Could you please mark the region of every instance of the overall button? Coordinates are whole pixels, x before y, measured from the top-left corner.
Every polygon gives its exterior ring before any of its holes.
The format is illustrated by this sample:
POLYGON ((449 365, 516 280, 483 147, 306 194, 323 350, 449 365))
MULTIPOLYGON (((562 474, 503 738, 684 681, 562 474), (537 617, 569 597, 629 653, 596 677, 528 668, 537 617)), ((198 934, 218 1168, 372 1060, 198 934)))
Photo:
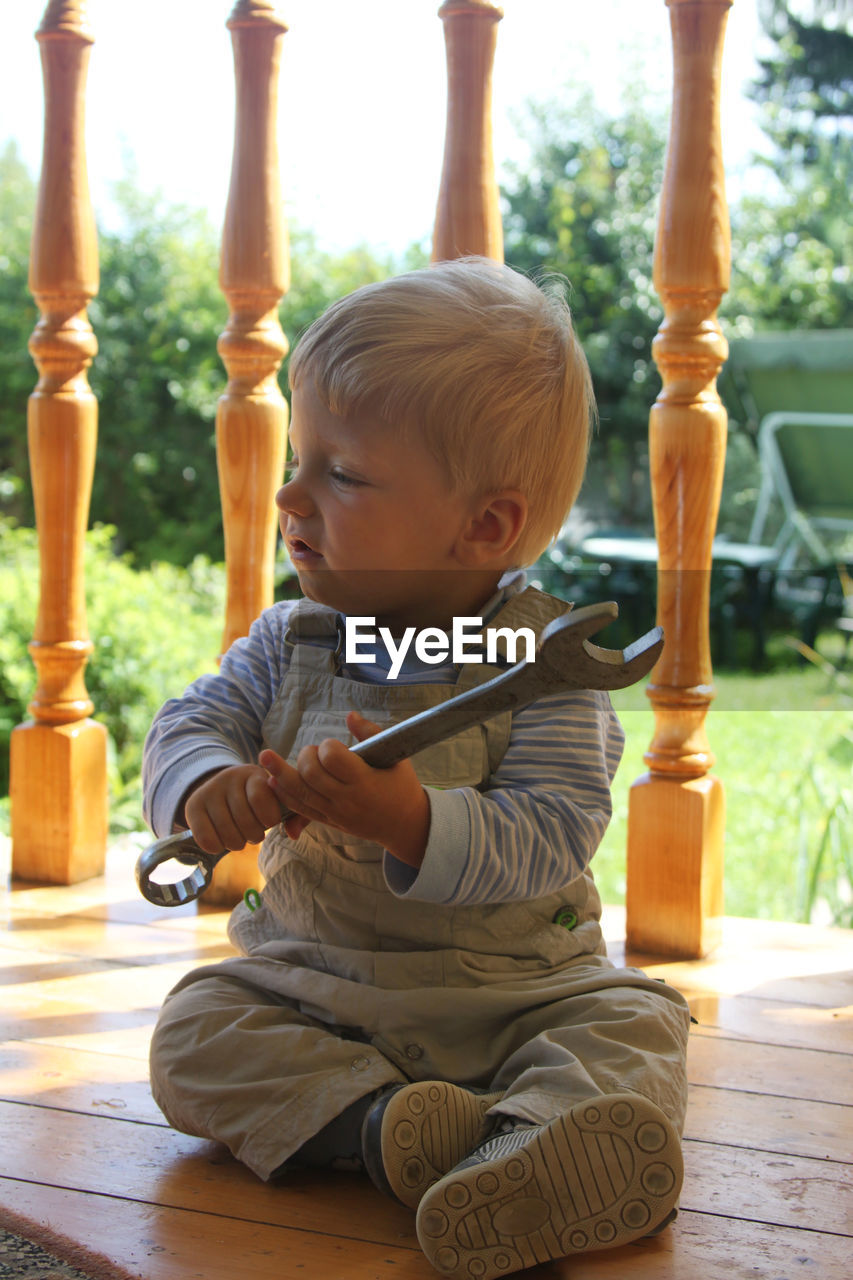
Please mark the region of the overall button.
POLYGON ((407 1058, 414 1061, 421 1059, 424 1054, 424 1050, 422 1046, 416 1043, 413 1043, 406 1046, 405 1051, 407 1058))
POLYGON ((553 919, 553 923, 570 931, 574 929, 578 923, 578 916, 576 911, 571 907, 563 907, 558 910, 553 919))
POLYGON ((360 1057, 352 1060, 351 1065, 351 1070, 356 1071, 364 1070, 370 1066, 370 1059, 366 1057, 360 1057))

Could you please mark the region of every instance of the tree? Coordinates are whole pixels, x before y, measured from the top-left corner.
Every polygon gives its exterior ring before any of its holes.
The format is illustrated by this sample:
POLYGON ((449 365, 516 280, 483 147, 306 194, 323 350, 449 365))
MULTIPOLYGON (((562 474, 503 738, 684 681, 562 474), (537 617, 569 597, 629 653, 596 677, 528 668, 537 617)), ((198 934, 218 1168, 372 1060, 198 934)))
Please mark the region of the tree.
POLYGON ((101 284, 88 312, 100 347, 90 372, 91 385, 99 401, 99 439, 92 500, 92 521, 116 526, 122 549, 131 549, 143 564, 160 558, 186 563, 202 551, 220 560, 222 547, 215 462, 214 425, 216 401, 225 380, 215 345, 226 319, 226 306, 217 284, 216 234, 203 213, 167 204, 159 193, 143 194, 131 175, 115 185, 122 229, 100 235, 101 284))
POLYGON ((847 0, 761 0, 760 13, 765 32, 776 48, 759 60, 759 75, 753 86, 752 96, 765 106, 765 128, 778 144, 790 167, 807 159, 817 133, 841 132, 853 119, 853 34, 850 29, 853 7, 847 0))
MULTIPOLYGON (((217 550, 215 471, 212 465, 212 419, 222 375, 214 344, 224 321, 224 302, 216 287, 216 240, 203 215, 166 206, 159 196, 143 196, 131 176, 117 185, 117 201, 123 220, 123 231, 101 234, 99 245, 101 276, 99 291, 88 311, 100 348, 88 376, 99 402, 99 438, 92 504, 92 520, 119 526, 123 543, 146 560, 161 554, 188 562, 196 552, 217 550)), ((5 512, 24 524, 32 524, 33 510, 26 437, 27 401, 39 376, 26 346, 39 315, 26 283, 35 203, 35 185, 12 142, 0 157, 0 415, 0 498, 5 512)))
POLYGON ((838 20, 852 9, 836 0, 802 0, 795 15, 792 0, 765 0, 761 12, 771 50, 759 60, 759 74, 752 91, 762 110, 761 122, 768 141, 767 150, 755 158, 766 179, 759 192, 745 196, 733 213, 733 281, 721 312, 737 334, 760 329, 836 328, 853 326, 853 247, 849 232, 850 191, 853 186, 853 36, 838 20))
MULTIPOLYGON (((399 269, 392 258, 378 258, 367 246, 357 246, 337 256, 319 249, 314 234, 303 228, 296 227, 291 230, 291 285, 280 307, 280 319, 292 351, 304 330, 336 300, 364 284, 376 282, 389 276, 399 269)), ((281 383, 286 389, 289 353, 283 364, 281 383)), ((411 265, 425 265, 427 259, 423 258, 411 265)))
POLYGON ((600 430, 594 444, 584 500, 589 503, 597 488, 613 524, 640 523, 648 518, 647 442, 648 414, 661 382, 651 358, 651 342, 663 315, 651 281, 657 198, 662 180, 666 127, 664 117, 638 94, 628 99, 622 114, 614 119, 596 107, 588 90, 561 104, 531 104, 525 134, 531 154, 524 168, 513 166, 503 186, 507 261, 525 271, 556 271, 569 279, 575 324, 591 366, 600 415, 600 430))
POLYGON ((0 153, 0 333, 0 509, 25 522, 32 521, 32 501, 26 478, 28 474, 26 420, 26 403, 35 383, 36 372, 26 347, 39 315, 28 290, 27 282, 30 238, 35 208, 35 185, 13 141, 0 153))

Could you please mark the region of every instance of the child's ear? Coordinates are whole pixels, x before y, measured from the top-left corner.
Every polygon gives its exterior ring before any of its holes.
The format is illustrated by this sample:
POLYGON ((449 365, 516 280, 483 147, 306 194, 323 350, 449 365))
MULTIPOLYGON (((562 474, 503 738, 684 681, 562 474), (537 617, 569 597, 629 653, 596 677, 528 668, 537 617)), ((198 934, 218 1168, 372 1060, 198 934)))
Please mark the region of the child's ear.
POLYGON ((502 567, 520 538, 527 521, 528 513, 527 498, 518 490, 505 490, 475 502, 469 520, 460 534, 456 546, 457 557, 466 568, 486 568, 498 566, 502 567))

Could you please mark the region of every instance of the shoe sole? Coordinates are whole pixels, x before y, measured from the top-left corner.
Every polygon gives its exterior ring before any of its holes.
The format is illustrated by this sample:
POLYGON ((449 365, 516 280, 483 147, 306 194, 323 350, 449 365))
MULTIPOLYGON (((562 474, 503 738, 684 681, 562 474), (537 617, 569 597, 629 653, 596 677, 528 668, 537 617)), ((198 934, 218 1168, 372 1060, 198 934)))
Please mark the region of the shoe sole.
POLYGON ((402 1089, 392 1097, 383 1115, 381 1131, 381 1150, 384 1173, 392 1194, 407 1207, 417 1208, 425 1192, 471 1152, 481 1137, 486 1112, 500 1099, 502 1093, 478 1094, 445 1081, 414 1082, 402 1089))
POLYGON ((428 1260, 441 1274, 463 1280, 488 1280, 571 1254, 620 1245, 644 1237, 661 1224, 676 1204, 683 1176, 680 1142, 674 1127, 655 1105, 636 1094, 614 1094, 580 1104, 541 1130, 527 1144, 503 1156, 449 1174, 423 1197, 417 1216, 417 1237, 428 1260))

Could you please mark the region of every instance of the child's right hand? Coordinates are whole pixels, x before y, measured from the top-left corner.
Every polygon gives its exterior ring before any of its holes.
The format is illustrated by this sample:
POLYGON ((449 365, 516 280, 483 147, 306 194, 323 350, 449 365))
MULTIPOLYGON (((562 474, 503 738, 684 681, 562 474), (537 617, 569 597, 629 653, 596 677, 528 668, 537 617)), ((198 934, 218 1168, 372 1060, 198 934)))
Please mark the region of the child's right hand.
POLYGON ((184 808, 185 819, 199 848, 211 854, 242 849, 247 843, 261 843, 266 830, 281 822, 281 805, 269 785, 269 772, 258 765, 240 765, 223 769, 203 780, 186 798, 184 808))

